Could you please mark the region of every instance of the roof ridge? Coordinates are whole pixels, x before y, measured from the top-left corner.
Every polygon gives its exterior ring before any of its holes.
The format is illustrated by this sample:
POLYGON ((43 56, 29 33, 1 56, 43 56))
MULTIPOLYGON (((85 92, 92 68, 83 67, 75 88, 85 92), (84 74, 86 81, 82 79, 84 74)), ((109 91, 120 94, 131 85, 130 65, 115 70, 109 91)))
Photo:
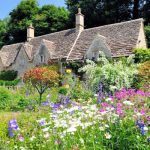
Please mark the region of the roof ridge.
MULTIPOLYGON (((42 35, 32 38, 31 41, 34 39, 45 36, 49 35, 53 35, 59 33, 66 32, 64 31, 69 31, 74 29, 76 28, 70 28, 72 29, 68 29, 60 31, 55 32, 42 35)), ((29 41, 29 43, 30 43, 30 42, 29 41)))
POLYGON ((16 43, 12 44, 4 45, 1 49, 4 47, 8 46, 12 46, 20 44, 24 44, 24 42, 19 42, 21 43, 16 43))
POLYGON ((111 26, 124 24, 137 21, 144 21, 144 19, 142 18, 138 18, 140 19, 137 19, 126 21, 116 23, 104 25, 90 28, 88 28, 82 31, 84 32, 86 30, 87 32, 87 30, 99 28, 104 27, 111 26))

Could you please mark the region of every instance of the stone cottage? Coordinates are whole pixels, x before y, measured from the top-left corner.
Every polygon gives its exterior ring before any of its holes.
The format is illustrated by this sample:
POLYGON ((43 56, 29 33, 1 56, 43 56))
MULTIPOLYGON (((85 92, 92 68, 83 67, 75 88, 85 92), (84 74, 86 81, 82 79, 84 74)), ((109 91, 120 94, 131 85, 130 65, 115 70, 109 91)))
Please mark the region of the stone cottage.
POLYGON ((24 43, 20 43, 9 45, 3 46, 0 52, 0 70, 14 70, 18 71, 19 76, 22 76, 26 70, 38 65, 45 64, 52 60, 57 60, 59 63, 61 60, 72 61, 81 60, 86 58, 91 59, 97 59, 100 50, 104 52, 107 57, 113 57, 128 56, 133 53, 133 48, 147 48, 146 41, 144 30, 143 19, 138 19, 119 23, 101 26, 88 29, 84 29, 84 16, 79 8, 78 14, 76 14, 76 27, 73 29, 66 30, 54 33, 44 35, 36 37, 34 35, 34 29, 31 24, 27 29, 27 39, 24 43))

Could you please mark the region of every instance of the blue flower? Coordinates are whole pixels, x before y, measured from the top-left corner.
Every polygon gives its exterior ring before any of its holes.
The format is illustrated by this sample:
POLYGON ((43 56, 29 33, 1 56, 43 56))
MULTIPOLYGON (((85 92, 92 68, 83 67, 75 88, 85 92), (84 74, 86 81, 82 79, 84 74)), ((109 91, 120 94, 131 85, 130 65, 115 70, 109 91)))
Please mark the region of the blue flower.
POLYGON ((15 119, 11 120, 8 122, 8 128, 9 136, 12 137, 14 136, 13 129, 14 131, 19 130, 18 123, 17 125, 17 120, 15 119))
POLYGON ((43 101, 42 106, 48 106, 50 103, 50 101, 48 100, 44 102, 43 101))

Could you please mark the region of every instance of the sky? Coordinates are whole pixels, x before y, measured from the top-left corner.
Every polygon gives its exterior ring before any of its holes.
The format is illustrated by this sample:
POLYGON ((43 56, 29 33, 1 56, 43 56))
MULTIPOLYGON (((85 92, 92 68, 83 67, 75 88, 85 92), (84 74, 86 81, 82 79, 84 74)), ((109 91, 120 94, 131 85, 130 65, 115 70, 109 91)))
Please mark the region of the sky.
MULTIPOLYGON (((3 19, 8 16, 11 11, 22 1, 20 0, 0 0, 0 19, 3 19)), ((53 4, 57 6, 64 6, 65 8, 65 0, 38 0, 39 5, 41 6, 47 4, 53 4)))

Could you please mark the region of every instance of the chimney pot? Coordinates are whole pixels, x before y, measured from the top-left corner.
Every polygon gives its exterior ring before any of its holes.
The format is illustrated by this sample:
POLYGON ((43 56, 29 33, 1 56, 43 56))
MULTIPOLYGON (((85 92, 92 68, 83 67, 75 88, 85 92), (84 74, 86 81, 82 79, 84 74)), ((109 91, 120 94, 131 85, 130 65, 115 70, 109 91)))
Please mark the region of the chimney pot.
POLYGON ((78 13, 76 15, 76 30, 81 31, 85 30, 84 29, 84 16, 81 12, 81 8, 78 8, 78 13))
POLYGON ((34 28, 31 23, 27 29, 27 39, 28 43, 33 37, 34 39, 34 28))

